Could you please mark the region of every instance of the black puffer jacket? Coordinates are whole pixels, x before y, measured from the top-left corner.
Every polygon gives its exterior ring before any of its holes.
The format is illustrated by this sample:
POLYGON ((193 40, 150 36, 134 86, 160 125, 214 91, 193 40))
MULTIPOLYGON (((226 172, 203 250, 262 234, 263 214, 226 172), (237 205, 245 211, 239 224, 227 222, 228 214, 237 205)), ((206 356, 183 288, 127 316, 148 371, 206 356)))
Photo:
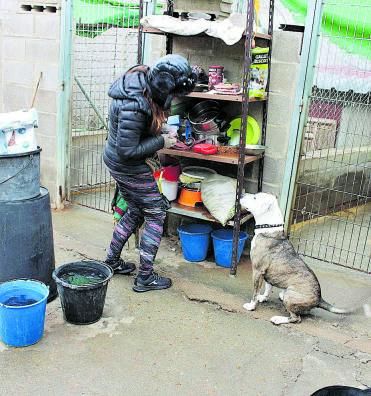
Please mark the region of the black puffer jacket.
POLYGON ((145 160, 164 147, 164 140, 162 136, 153 136, 150 131, 150 126, 152 118, 151 109, 147 99, 143 96, 143 92, 146 86, 146 75, 142 72, 134 72, 125 75, 114 82, 109 91, 109 96, 113 99, 111 104, 109 118, 109 134, 103 156, 104 161, 109 169, 126 174, 139 174, 150 171, 150 168, 146 165, 145 160))

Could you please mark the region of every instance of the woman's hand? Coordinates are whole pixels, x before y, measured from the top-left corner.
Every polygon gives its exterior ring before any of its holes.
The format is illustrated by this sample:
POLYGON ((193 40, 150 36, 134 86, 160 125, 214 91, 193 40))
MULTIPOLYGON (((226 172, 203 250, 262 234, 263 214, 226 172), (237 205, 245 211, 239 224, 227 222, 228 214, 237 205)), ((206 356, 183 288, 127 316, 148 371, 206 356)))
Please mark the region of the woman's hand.
POLYGON ((169 148, 173 147, 176 143, 177 142, 177 138, 168 134, 163 134, 162 136, 164 139, 164 148, 169 148))

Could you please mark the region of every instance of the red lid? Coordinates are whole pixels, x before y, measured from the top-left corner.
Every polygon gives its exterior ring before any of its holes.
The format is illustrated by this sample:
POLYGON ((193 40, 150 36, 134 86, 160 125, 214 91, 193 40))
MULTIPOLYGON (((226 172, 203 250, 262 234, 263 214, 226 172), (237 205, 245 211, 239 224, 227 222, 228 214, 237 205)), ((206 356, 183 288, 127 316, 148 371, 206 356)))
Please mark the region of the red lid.
POLYGON ((212 144, 202 143, 194 146, 193 149, 194 152, 206 155, 212 155, 217 153, 218 151, 218 147, 212 144))

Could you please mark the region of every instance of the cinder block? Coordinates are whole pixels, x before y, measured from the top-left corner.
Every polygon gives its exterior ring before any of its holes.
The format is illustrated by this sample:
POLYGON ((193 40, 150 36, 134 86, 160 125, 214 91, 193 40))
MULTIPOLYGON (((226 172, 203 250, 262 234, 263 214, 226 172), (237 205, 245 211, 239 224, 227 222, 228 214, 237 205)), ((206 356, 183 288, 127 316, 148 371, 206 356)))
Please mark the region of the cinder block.
POLYGON ((300 57, 302 42, 303 33, 299 32, 293 32, 278 30, 273 31, 273 40, 272 59, 273 61, 293 63, 300 63, 300 57))
POLYGON ((281 193, 281 184, 274 184, 263 181, 262 187, 262 191, 268 193, 275 195, 279 200, 281 193))
POLYGON ((281 157, 285 157, 287 154, 287 150, 290 131, 290 122, 285 125, 279 125, 281 126, 271 124, 267 124, 266 141, 267 148, 266 153, 269 155, 275 155, 281 157))
POLYGON ((272 61, 271 65, 270 84, 269 88, 271 92, 278 93, 285 95, 295 95, 296 88, 299 71, 299 64, 295 63, 287 63, 275 61, 272 61))
POLYGON ((22 37, 3 37, 2 40, 3 44, 2 49, 1 59, 6 60, 17 60, 22 61, 25 57, 26 39, 22 37))
POLYGON ((222 2, 221 4, 220 2, 220 9, 222 13, 229 15, 231 13, 232 9, 232 5, 227 3, 222 2))
POLYGON ((40 72, 42 72, 42 77, 40 83, 40 89, 54 91, 60 91, 59 78, 59 66, 56 64, 48 64, 46 65, 42 63, 34 63, 34 82, 39 78, 40 72))
POLYGON ((57 93, 54 91, 49 91, 41 89, 39 89, 36 95, 35 103, 35 107, 39 112, 54 113, 54 115, 57 111, 57 93))
POLYGON ((42 61, 46 64, 49 63, 54 64, 59 63, 59 41, 55 40, 39 39, 34 39, 28 41, 26 48, 26 60, 39 62, 42 61))
POLYGON ((57 134, 57 115, 55 114, 46 113, 39 111, 38 110, 39 120, 39 126, 36 130, 36 132, 37 136, 42 138, 43 139, 56 138, 57 134))
POLYGON ((258 188, 258 183, 257 179, 247 179, 244 184, 245 190, 248 193, 256 193, 258 188))
POLYGON ((291 121, 291 117, 293 109, 294 93, 288 93, 288 95, 279 94, 271 92, 269 96, 268 109, 268 123, 276 125, 288 125, 291 121))
POLYGON ((34 15, 34 36, 38 38, 51 39, 56 39, 60 37, 60 13, 48 13, 44 11, 43 13, 39 13, 34 15))
POLYGON ((47 6, 49 5, 56 6, 60 7, 61 3, 61 0, 25 0, 25 3, 28 4, 42 5, 47 6))
POLYGON ((45 162, 47 161, 51 161, 54 163, 52 167, 56 166, 55 163, 56 163, 57 147, 57 140, 56 136, 46 136, 40 133, 39 132, 40 128, 36 131, 37 135, 36 136, 38 145, 43 149, 41 157, 43 157, 45 162))
POLYGON ((5 82, 12 83, 16 83, 27 86, 31 87, 33 83, 33 70, 34 72, 33 64, 22 61, 24 62, 10 61, 10 60, 3 63, 3 78, 5 82))
POLYGON ((21 36, 32 37, 34 32, 33 21, 33 15, 30 13, 21 14, 11 13, 4 19, 3 28, 4 35, 17 36, 21 36))
POLYGON ((45 146, 42 141, 39 145, 43 148, 42 154, 40 160, 40 180, 41 184, 48 189, 50 196, 51 205, 55 207, 56 200, 58 188, 56 181, 57 179, 57 164, 55 158, 45 156, 45 146))
POLYGON ((279 159, 270 157, 271 156, 266 155, 264 159, 264 167, 263 178, 264 182, 269 183, 275 183, 279 184, 282 183, 282 180, 284 172, 286 162, 286 158, 279 159))
POLYGON ((175 3, 175 10, 194 11, 205 11, 214 12, 219 8, 220 0, 176 0, 175 3))
POLYGON ((8 83, 4 81, 3 84, 3 110, 6 112, 15 111, 26 108, 30 108, 32 97, 32 89, 29 87, 27 87, 13 83, 8 83))
POLYGON ((17 10, 18 6, 18 2, 15 0, 0 0, 0 9, 2 12, 6 12, 13 11, 17 10))

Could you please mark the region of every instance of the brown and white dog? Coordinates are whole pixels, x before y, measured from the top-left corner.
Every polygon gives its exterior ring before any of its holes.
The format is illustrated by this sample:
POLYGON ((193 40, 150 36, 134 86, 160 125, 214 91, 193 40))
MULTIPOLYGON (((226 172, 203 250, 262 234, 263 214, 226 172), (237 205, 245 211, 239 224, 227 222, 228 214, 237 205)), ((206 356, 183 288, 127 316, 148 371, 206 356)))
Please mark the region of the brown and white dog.
POLYGON ((251 244, 251 257, 253 273, 253 294, 251 302, 244 304, 244 308, 249 311, 255 310, 257 304, 268 300, 273 286, 284 290, 279 295, 290 316, 275 316, 271 318, 271 322, 277 325, 289 323, 301 322, 301 314, 307 313, 313 308, 318 307, 334 313, 342 314, 350 312, 345 310, 336 308, 322 299, 319 281, 313 272, 298 255, 290 241, 284 236, 283 227, 283 217, 275 196, 265 193, 247 194, 241 199, 241 206, 253 214, 256 222, 255 235, 251 244), (259 293, 265 280, 265 290, 263 294, 259 293))

